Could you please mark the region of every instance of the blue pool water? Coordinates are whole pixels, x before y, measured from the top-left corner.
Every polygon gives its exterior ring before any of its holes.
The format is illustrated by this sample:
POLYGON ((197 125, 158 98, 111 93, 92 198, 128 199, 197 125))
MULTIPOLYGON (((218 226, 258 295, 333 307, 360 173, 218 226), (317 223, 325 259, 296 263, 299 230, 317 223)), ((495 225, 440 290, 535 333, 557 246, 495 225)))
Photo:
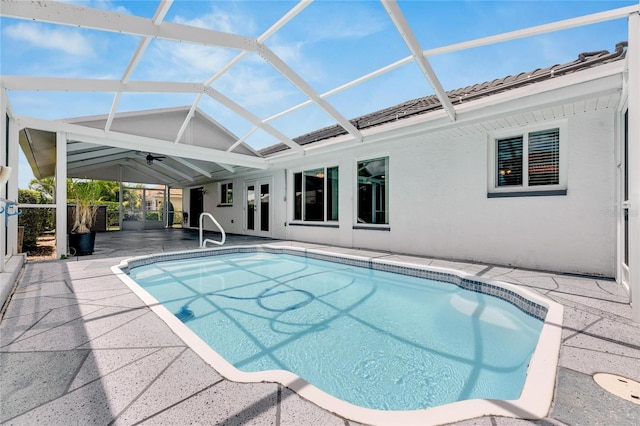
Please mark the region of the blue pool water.
POLYGON ((472 398, 517 399, 521 393, 529 361, 536 345, 543 323, 501 299, 462 289, 452 284, 290 255, 257 252, 168 261, 132 268, 130 276, 227 360, 240 370, 250 372, 278 369, 291 371, 325 392, 355 405, 382 410, 415 410, 472 398))

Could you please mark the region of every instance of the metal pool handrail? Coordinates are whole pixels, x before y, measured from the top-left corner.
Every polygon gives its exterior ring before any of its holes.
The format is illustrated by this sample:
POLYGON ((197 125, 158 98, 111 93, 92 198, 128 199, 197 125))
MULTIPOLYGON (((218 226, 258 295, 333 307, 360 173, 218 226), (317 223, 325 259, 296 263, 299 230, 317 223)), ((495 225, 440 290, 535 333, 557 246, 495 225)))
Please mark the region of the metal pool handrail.
POLYGON ((226 234, 223 228, 213 216, 213 215, 207 212, 200 213, 199 222, 199 248, 206 248, 206 243, 209 242, 218 245, 222 246, 226 240, 226 234), (203 239, 203 220, 205 216, 209 217, 214 223, 220 231, 222 236, 220 241, 217 241, 209 239, 203 239))

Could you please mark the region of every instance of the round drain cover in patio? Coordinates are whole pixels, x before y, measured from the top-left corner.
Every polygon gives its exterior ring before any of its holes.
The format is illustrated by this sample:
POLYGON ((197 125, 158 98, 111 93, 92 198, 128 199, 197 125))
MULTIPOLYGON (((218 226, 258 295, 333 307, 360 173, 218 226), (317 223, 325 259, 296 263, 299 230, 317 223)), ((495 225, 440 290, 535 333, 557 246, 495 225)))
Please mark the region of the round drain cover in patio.
POLYGON ((596 373, 593 377, 597 384, 609 392, 619 397, 636 404, 640 404, 640 382, 617 375, 606 373, 596 373))

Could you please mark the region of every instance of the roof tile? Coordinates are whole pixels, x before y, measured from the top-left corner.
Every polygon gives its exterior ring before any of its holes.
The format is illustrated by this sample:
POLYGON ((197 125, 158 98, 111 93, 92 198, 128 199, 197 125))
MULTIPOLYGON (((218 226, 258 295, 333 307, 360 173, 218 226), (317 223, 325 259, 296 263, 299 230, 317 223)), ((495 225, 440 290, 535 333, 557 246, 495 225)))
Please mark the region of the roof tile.
MULTIPOLYGON (((579 54, 576 60, 563 64, 558 64, 545 68, 538 68, 529 72, 523 72, 513 76, 509 76, 453 90, 447 92, 449 99, 454 103, 473 100, 564 75, 617 61, 625 57, 627 42, 621 42, 616 45, 614 52, 605 51, 587 52, 579 54)), ((403 103, 349 120, 356 128, 363 129, 437 110, 443 108, 436 95, 432 95, 407 101, 403 103)), ((332 125, 306 134, 293 139, 298 145, 306 145, 348 133, 340 125, 332 125)), ((267 156, 290 149, 286 144, 278 144, 264 148, 259 152, 263 155, 267 156)))

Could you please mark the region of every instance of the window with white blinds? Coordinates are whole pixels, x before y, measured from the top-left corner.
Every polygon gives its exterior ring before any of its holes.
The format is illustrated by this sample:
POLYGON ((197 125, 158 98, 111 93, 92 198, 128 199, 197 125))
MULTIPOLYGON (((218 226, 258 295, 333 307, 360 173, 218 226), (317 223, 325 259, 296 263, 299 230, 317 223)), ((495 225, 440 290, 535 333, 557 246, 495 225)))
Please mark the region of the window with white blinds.
POLYGON ((520 135, 497 139, 495 141, 496 164, 495 187, 519 187, 524 188, 551 185, 558 185, 560 181, 560 128, 531 132, 520 135))
POLYGON ((561 160, 562 144, 561 137, 564 127, 561 125, 552 129, 535 130, 518 134, 512 134, 493 139, 492 145, 493 159, 490 165, 493 169, 489 192, 497 194, 503 194, 542 195, 536 193, 554 191, 559 195, 566 194, 566 179, 561 160))
POLYGON ((530 186, 549 185, 555 185, 559 184, 559 129, 553 129, 529 133, 528 138, 528 155, 529 159, 528 164, 528 182, 530 186))

